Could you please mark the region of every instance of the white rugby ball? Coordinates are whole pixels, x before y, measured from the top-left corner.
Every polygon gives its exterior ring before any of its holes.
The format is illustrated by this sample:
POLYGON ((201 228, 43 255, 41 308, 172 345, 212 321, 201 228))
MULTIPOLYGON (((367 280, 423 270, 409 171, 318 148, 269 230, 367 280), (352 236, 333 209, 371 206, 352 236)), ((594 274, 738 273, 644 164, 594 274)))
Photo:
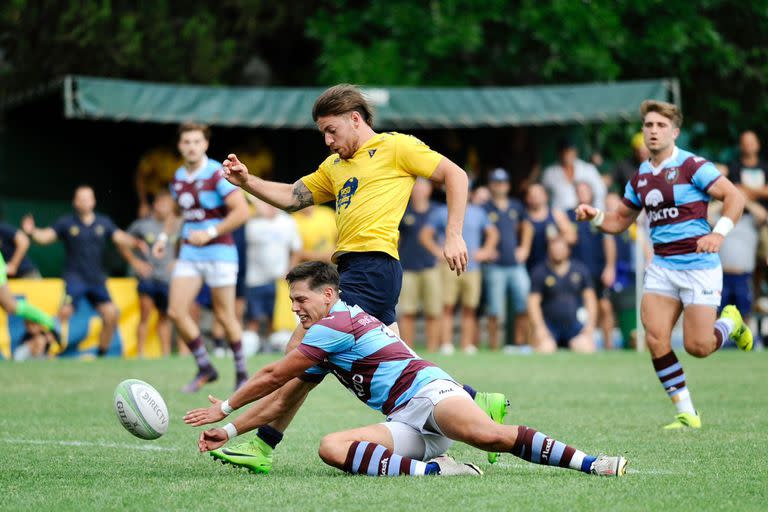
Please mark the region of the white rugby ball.
POLYGON ((136 437, 148 440, 156 439, 162 436, 168 429, 169 415, 165 402, 157 390, 147 383, 136 379, 128 379, 120 383, 117 387, 114 394, 114 403, 116 414, 123 427, 136 437))

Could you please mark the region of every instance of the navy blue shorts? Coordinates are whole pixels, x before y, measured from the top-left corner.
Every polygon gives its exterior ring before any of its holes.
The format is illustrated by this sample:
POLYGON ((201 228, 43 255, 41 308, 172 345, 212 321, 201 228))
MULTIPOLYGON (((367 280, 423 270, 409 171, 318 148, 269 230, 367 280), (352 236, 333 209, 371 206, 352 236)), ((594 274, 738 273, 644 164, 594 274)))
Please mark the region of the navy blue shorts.
POLYGON ((751 313, 753 300, 752 277, 752 273, 736 274, 729 274, 723 273, 723 284, 721 305, 720 310, 727 305, 731 304, 735 305, 742 315, 748 315, 751 313))
POLYGON ((139 280, 138 289, 138 293, 141 295, 146 295, 150 297, 158 310, 163 313, 167 313, 168 303, 168 297, 169 289, 167 283, 154 279, 147 279, 145 280, 139 280))
POLYGON ((263 286, 249 287, 246 290, 246 318, 249 320, 257 320, 263 317, 272 318, 274 313, 276 290, 276 285, 272 283, 263 286))
POLYGON ((85 297, 94 307, 104 303, 112 302, 111 298, 104 282, 97 284, 90 284, 77 280, 65 280, 66 300, 75 306, 81 298, 85 297))
POLYGON ((349 305, 357 305, 371 315, 377 318, 386 325, 396 322, 396 306, 398 302, 402 285, 402 268, 399 261, 386 253, 378 252, 362 252, 360 253, 346 253, 337 259, 338 270, 340 275, 340 283, 341 299, 349 305))
POLYGON ((558 324, 546 322, 547 327, 552 335, 559 348, 569 348, 569 342, 580 333, 583 328, 582 324, 576 320, 572 321, 574 322, 558 324))

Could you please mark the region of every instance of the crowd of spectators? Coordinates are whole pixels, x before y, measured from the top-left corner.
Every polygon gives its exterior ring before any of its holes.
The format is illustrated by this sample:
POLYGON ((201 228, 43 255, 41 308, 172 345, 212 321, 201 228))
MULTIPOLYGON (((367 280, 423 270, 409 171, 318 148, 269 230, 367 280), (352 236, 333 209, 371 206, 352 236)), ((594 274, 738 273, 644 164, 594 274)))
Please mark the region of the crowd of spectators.
MULTIPOLYGON (((473 180, 464 223, 464 235, 470 255, 467 271, 459 276, 446 267, 440 247, 448 210, 428 180, 418 179, 400 226, 400 253, 404 274, 397 318, 403 338, 410 343, 423 339, 429 352, 454 353, 456 345, 465 353, 473 353, 487 340, 488 349, 553 351, 560 347, 582 352, 634 344, 636 320, 635 282, 638 265, 636 242, 647 259, 649 252, 643 219, 619 236, 604 235, 588 223, 575 223, 573 208, 581 202, 612 210, 621 200, 624 185, 648 154, 640 133, 630 140, 631 153, 608 172, 601 173, 594 164, 581 159, 571 139, 559 142, 557 160, 521 183, 505 168, 496 168, 473 180)), ((26 253, 31 241, 42 245, 62 241, 66 254, 63 276, 67 290, 58 316, 65 321, 82 299, 90 302, 104 321, 98 351, 107 352, 119 315, 106 289, 102 258, 108 239, 116 245, 139 282, 140 320, 136 335, 139 356, 144 352, 153 310, 158 314, 156 328, 164 355, 172 353, 172 328, 167 316, 169 280, 175 259, 172 250, 159 257, 149 249, 162 233, 170 233, 169 242, 176 244, 181 224, 166 184, 181 161, 171 149, 155 148, 143 156, 136 171, 137 219, 123 232, 106 216, 96 213, 95 191, 87 185, 74 189, 73 213, 46 227, 39 227, 30 215, 18 227, 0 223, 0 244, 10 278, 40 278, 40 274, 26 253)), ((289 215, 249 196, 252 218, 234 234, 240 258, 236 308, 249 336, 270 337, 275 315, 276 282, 296 263, 316 259, 329 261, 336 243, 334 211, 326 206, 314 206, 289 215)), ((728 166, 719 166, 749 199, 743 217, 722 246, 721 256, 724 272, 723 304, 733 303, 748 316, 753 311, 768 312, 763 284, 768 253, 768 162, 760 158, 760 142, 755 132, 745 131, 739 139, 739 156, 728 166)), ((253 170, 265 176, 272 172, 272 155, 258 140, 253 142, 253 170)), ((224 347, 222 328, 213 322, 211 337, 216 347, 224 347)), ((196 301, 201 309, 211 306, 205 288, 196 301)), ((713 200, 709 211, 712 224, 718 219, 720 205, 713 200)))

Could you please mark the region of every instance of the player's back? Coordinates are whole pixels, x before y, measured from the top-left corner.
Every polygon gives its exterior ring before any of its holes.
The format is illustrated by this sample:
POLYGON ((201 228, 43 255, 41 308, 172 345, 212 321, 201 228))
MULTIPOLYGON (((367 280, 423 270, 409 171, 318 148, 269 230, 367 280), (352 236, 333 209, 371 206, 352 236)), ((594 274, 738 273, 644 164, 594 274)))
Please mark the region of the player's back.
POLYGON ((372 408, 388 414, 402 406, 425 385, 437 379, 452 379, 447 373, 428 361, 422 359, 416 354, 391 330, 377 319, 356 306, 350 306, 340 300, 332 307, 329 315, 311 327, 298 348, 306 356, 318 362, 310 373, 321 374, 333 373, 341 383, 372 408))
POLYGON ((698 239, 710 233, 711 229, 706 219, 709 197, 707 191, 721 175, 714 165, 703 158, 676 147, 671 156, 655 168, 647 161, 642 164, 637 173, 628 183, 625 190, 624 203, 634 209, 645 208, 650 222, 650 231, 654 249, 653 263, 672 269, 700 269, 717 267, 720 263, 718 254, 696 252, 698 239))

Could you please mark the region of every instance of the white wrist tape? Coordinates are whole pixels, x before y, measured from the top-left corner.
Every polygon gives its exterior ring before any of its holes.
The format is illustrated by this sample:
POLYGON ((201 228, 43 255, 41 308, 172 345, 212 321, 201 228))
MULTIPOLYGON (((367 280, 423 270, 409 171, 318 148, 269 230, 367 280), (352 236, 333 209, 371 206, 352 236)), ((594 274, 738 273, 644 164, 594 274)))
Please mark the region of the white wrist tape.
POLYGON ((216 227, 214 226, 209 226, 206 231, 210 238, 214 238, 218 237, 219 233, 216 227))
POLYGON ((723 237, 727 236, 730 231, 734 228, 734 223, 729 217, 723 216, 718 221, 714 227, 713 233, 717 233, 722 235, 723 237))
POLYGON ((603 223, 605 219, 605 212, 599 209, 597 209, 597 213, 593 219, 591 221, 592 225, 596 227, 600 227, 603 223))
POLYGON ((226 400, 220 403, 220 405, 222 413, 226 416, 234 412, 234 408, 230 406, 229 402, 230 401, 226 400))
POLYGON ((226 431, 229 440, 230 440, 237 436, 238 434, 236 427, 232 423, 228 423, 221 428, 226 431))

